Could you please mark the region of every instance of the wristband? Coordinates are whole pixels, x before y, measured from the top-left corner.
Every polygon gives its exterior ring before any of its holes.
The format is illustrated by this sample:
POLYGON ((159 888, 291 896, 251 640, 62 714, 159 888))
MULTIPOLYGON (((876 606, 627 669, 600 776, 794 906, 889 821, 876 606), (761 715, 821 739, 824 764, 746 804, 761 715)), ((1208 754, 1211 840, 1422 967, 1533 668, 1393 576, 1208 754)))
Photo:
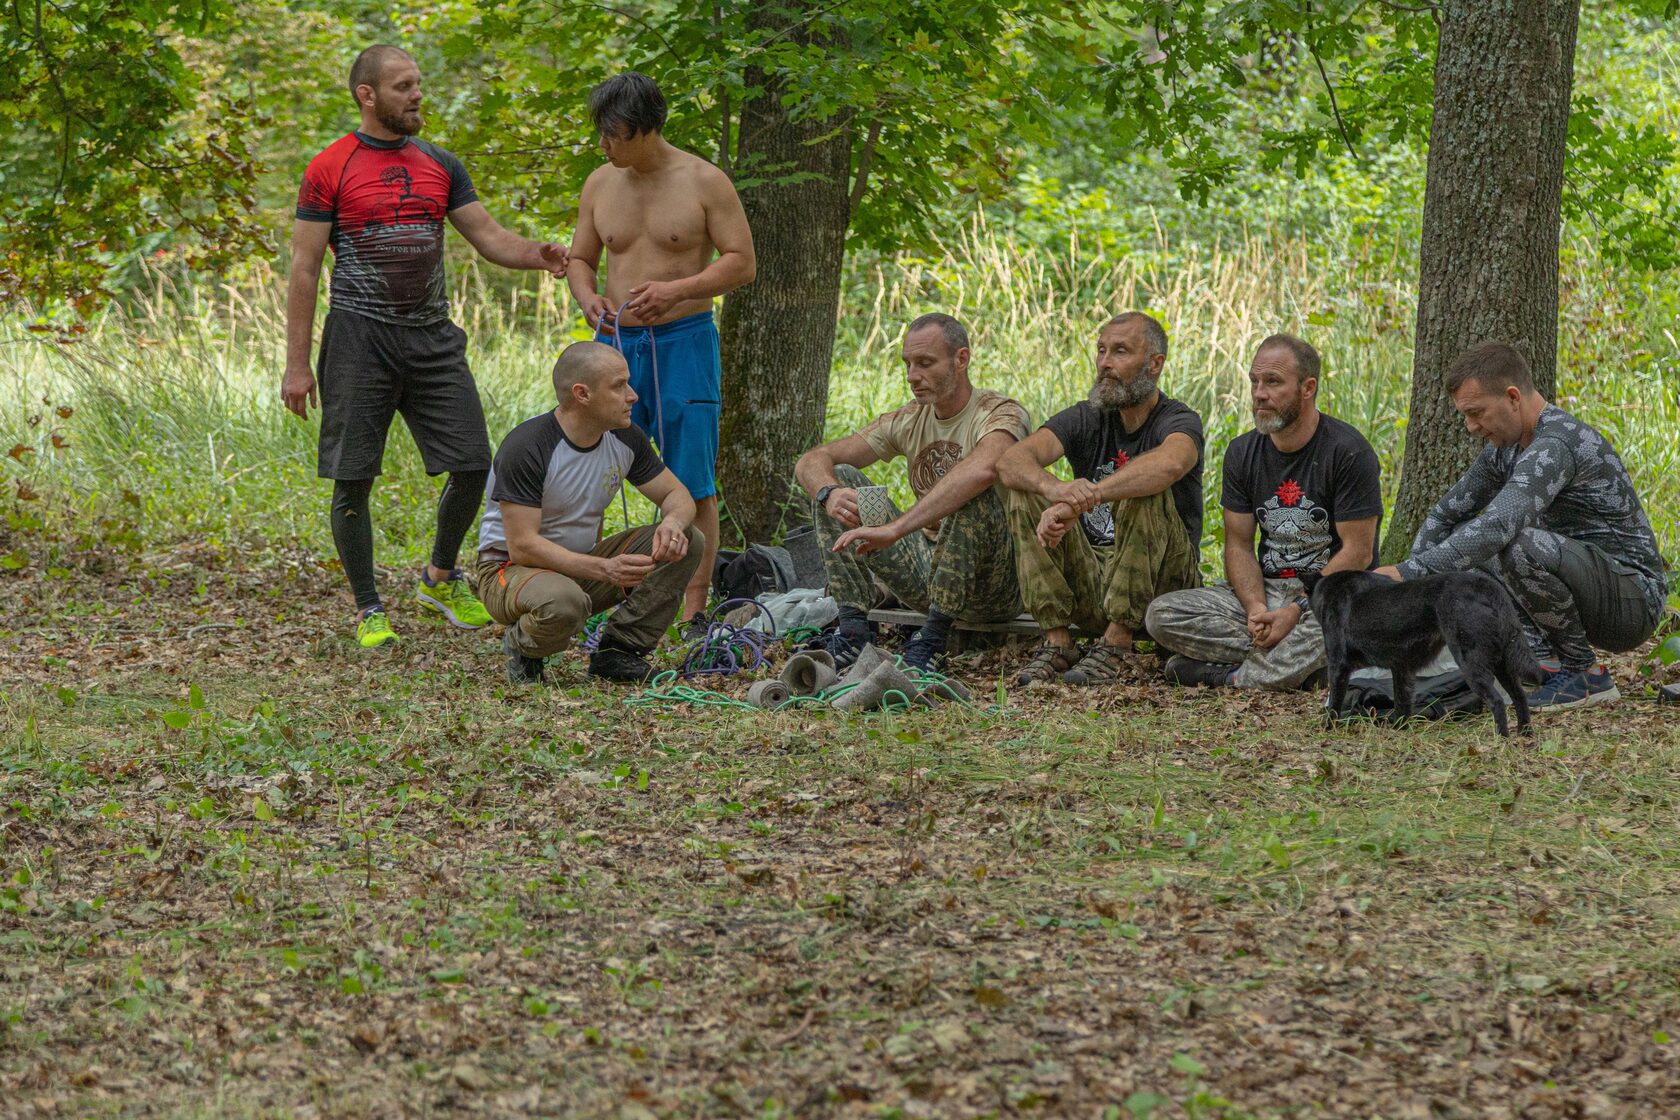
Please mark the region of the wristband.
POLYGON ((1302 617, 1306 617, 1310 612, 1311 607, 1310 598, 1305 595, 1297 596, 1292 602, 1298 609, 1302 617))

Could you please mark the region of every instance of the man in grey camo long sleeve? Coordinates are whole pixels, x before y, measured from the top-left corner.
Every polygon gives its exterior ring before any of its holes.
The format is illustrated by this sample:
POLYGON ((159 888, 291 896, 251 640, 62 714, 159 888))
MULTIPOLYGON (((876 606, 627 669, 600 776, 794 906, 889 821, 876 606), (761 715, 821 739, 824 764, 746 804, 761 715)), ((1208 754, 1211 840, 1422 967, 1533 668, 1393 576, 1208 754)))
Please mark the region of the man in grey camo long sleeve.
POLYGON ((1489 443, 1471 467, 1430 512, 1407 560, 1378 571, 1399 580, 1484 566, 1502 579, 1522 610, 1530 642, 1539 658, 1555 657, 1561 665, 1529 698, 1534 708, 1571 707, 1617 700, 1620 692, 1593 650, 1627 651, 1648 640, 1660 620, 1666 596, 1665 566, 1649 521, 1619 455, 1597 430, 1547 401, 1535 389, 1527 363, 1513 347, 1487 342, 1462 353, 1448 372, 1447 390, 1470 432, 1489 443))

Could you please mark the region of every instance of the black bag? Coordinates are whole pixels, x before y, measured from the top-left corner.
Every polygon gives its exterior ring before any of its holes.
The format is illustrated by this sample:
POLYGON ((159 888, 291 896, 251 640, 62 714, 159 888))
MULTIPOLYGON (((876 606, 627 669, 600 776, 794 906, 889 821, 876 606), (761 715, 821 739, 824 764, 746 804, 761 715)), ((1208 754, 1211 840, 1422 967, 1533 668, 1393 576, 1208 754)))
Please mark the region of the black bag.
MULTIPOLYGON (((1455 666, 1445 671, 1415 678, 1413 693, 1413 717, 1430 720, 1465 718, 1486 711, 1482 700, 1469 686, 1459 669, 1455 666)), ((1336 713, 1340 718, 1365 718, 1381 720, 1389 717, 1395 706, 1391 675, 1385 670, 1358 670, 1351 675, 1342 709, 1336 713)))
POLYGON ((714 569, 713 587, 720 600, 741 599, 756 599, 760 594, 785 592, 796 586, 792 559, 786 549, 775 546, 754 544, 739 552, 719 551, 714 569))

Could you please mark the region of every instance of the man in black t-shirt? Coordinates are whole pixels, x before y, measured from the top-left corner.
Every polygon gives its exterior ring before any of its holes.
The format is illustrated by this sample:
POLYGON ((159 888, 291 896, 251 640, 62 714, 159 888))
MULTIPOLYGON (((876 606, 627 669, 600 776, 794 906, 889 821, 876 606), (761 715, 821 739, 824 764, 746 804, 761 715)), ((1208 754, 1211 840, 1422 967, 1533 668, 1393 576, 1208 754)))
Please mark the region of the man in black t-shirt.
POLYGON ((998 477, 1009 487, 1008 513, 1023 601, 1043 630, 1044 642, 1017 676, 1017 684, 1060 681, 1085 685, 1112 683, 1153 598, 1165 592, 1200 586, 1198 564, 1202 522, 1203 431, 1200 418, 1191 408, 1162 394, 1157 387, 1168 346, 1161 324, 1140 311, 1117 315, 1098 333, 1097 376, 1088 399, 1060 412, 1004 455, 998 477), (1081 654, 1069 628, 1074 624, 1102 636, 1081 654), (1044 468, 1065 456, 1076 478, 1065 483, 1044 468))
POLYGON ((1298 577, 1302 574, 1373 568, 1382 510, 1379 460, 1358 430, 1318 410, 1316 403, 1320 358, 1315 348, 1295 337, 1279 334, 1262 341, 1248 372, 1256 428, 1232 441, 1224 460, 1222 496, 1226 584, 1165 595, 1153 601, 1147 613, 1147 627, 1155 641, 1178 654, 1165 664, 1166 676, 1177 683, 1279 689, 1298 688, 1326 663, 1322 636, 1298 577))

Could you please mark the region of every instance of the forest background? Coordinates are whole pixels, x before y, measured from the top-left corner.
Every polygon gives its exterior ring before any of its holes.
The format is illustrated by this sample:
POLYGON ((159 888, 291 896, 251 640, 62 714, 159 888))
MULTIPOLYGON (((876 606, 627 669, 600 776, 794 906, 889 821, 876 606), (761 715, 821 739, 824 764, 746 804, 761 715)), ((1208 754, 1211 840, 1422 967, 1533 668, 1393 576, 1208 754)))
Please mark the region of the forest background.
MULTIPOLYGON (((12 131, 0 144, 0 182, 9 196, 3 279, 11 307, 0 328, 0 437, 10 449, 7 567, 48 560, 87 532, 106 544, 206 538, 240 550, 292 544, 332 565, 313 431, 278 408, 287 235, 297 182, 308 159, 355 123, 342 71, 361 44, 399 41, 421 60, 429 137, 460 154, 498 218, 537 237, 567 239, 583 174, 599 160, 583 103, 593 80, 631 64, 662 78, 672 99, 671 137, 732 168, 740 185, 811 175, 769 162, 738 164, 745 140, 731 140, 729 90, 754 79, 723 39, 811 84, 812 96, 928 100, 851 151, 852 214, 841 279, 825 431, 840 434, 905 399, 895 348, 903 322, 926 309, 950 310, 972 326, 977 382, 1015 395, 1040 419, 1085 393, 1096 326, 1119 309, 1145 308, 1165 321, 1174 344, 1163 387, 1201 411, 1208 431, 1208 509, 1216 512, 1222 446, 1248 426, 1244 375, 1254 342, 1278 329, 1307 336, 1327 358, 1322 404, 1365 431, 1381 455, 1391 504, 1406 436, 1426 156, 1430 17, 1349 3, 1245 44, 1229 33, 1212 67, 1233 70, 1179 103, 1223 116, 1194 132, 1135 109, 1125 78, 1174 37, 1171 28, 1073 39, 1001 5, 981 7, 971 26, 940 4, 915 11, 950 40, 895 25, 892 14, 853 4, 846 48, 807 44, 792 57, 775 56, 789 36, 654 6, 429 4, 388 11, 366 4, 295 5, 246 0, 228 7, 137 7, 129 24, 68 7, 59 74, 82 84, 54 94, 52 68, 17 72, 12 131), (813 79, 873 50, 874 86, 837 91, 813 79), (891 51, 859 44, 860 25, 895 38, 891 51), (147 18, 174 29, 157 48, 148 47, 147 18), (60 94, 85 120, 47 112, 60 94)), ((1680 543, 1680 360, 1674 202, 1680 47, 1660 5, 1588 5, 1578 35, 1560 254, 1557 400, 1603 428, 1627 459, 1669 557, 1680 543)), ((451 237, 453 312, 466 327, 494 438, 548 403, 547 368, 558 349, 587 332, 570 301, 549 280, 480 265, 451 237)), ((432 489, 408 440, 394 438, 378 494, 382 562, 418 559, 429 537, 432 489)), ((9 40, 16 58, 52 36, 50 27, 9 40)), ((1203 558, 1217 558, 1219 518, 1211 516, 1203 558)), ((734 422, 762 428, 775 420, 744 407, 734 422)))

